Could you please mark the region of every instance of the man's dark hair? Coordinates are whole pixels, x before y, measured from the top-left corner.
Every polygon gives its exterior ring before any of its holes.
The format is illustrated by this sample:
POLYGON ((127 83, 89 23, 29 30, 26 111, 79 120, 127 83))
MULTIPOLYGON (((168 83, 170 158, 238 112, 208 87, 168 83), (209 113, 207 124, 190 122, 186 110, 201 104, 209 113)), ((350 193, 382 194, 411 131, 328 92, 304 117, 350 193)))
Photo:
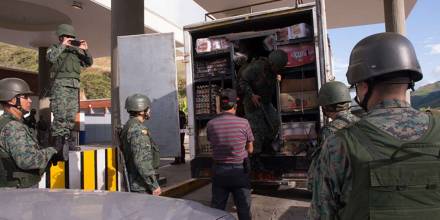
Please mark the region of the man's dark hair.
POLYGON ((222 91, 220 97, 220 106, 222 110, 229 110, 236 106, 237 100, 237 95, 236 90, 228 88, 223 90, 222 91))

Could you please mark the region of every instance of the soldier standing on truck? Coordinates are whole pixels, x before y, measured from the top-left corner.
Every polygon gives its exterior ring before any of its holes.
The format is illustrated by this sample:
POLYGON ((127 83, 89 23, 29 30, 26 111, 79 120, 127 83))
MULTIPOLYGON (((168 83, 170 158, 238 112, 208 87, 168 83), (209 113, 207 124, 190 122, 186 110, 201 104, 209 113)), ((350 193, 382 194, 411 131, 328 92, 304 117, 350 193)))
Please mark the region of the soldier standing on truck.
POLYGON ((156 178, 155 171, 159 166, 160 159, 158 146, 153 142, 148 129, 143 123, 150 118, 151 102, 147 96, 140 94, 134 94, 126 98, 125 108, 129 114, 130 118, 125 125, 121 133, 121 140, 129 181, 131 192, 146 193, 157 195, 161 195, 161 189, 156 178))
POLYGON ((36 187, 40 180, 51 158, 63 149, 59 148, 56 149, 51 147, 41 148, 38 142, 32 134, 28 126, 23 123, 23 115, 30 111, 32 102, 30 98, 31 91, 27 83, 23 80, 16 78, 5 78, 0 81, 0 103, 5 113, 0 118, 0 187, 27 188, 32 187, 36 187))
POLYGON ((440 169, 439 155, 440 143, 440 114, 432 112, 422 112, 414 109, 406 101, 406 93, 409 88, 413 89, 414 83, 422 79, 423 75, 413 47, 410 41, 400 34, 387 32, 368 36, 357 43, 351 53, 347 76, 348 82, 356 88, 356 100, 367 113, 361 120, 329 137, 322 146, 318 164, 319 176, 314 181, 314 195, 309 212, 309 219, 372 219, 376 220, 405 219, 436 219, 440 214, 440 197, 438 184, 440 180, 437 174, 440 169))
MULTIPOLYGON (((254 151, 257 159, 258 155, 264 151, 269 152, 273 152, 272 145, 278 133, 280 125, 278 113, 273 104, 273 98, 275 94, 277 81, 281 78, 279 74, 282 69, 287 63, 287 54, 281 50, 276 50, 271 52, 267 58, 261 57, 263 58, 254 59, 243 71, 239 83, 240 89, 242 90, 244 97, 243 101, 245 116, 249 121, 255 138, 254 145, 254 151)), ((262 166, 257 161, 257 166, 262 166)), ((256 167, 256 169, 263 168, 261 167, 256 167)))
POLYGON ((52 81, 49 89, 51 90, 50 107, 54 117, 51 129, 51 135, 53 139, 54 145, 58 145, 63 146, 68 145, 70 150, 80 150, 76 145, 76 139, 72 132, 75 124, 76 115, 78 111, 79 99, 80 77, 81 68, 91 66, 93 62, 92 56, 88 53, 88 46, 86 40, 78 40, 73 26, 66 24, 62 24, 57 27, 56 33, 60 42, 51 46, 47 52, 47 59, 52 65, 50 70, 52 81))

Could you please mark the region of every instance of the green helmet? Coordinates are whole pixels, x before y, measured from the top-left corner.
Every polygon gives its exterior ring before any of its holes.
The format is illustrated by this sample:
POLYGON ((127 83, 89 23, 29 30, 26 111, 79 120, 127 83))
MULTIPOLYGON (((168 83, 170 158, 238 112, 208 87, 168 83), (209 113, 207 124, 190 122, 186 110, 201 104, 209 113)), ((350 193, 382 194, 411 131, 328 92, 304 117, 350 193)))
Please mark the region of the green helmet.
POLYGON ((288 59, 286 52, 285 52, 281 50, 275 50, 271 52, 268 57, 269 61, 277 68, 280 69, 284 67, 287 63, 288 59))
POLYGON ((143 111, 147 109, 151 106, 151 102, 149 98, 146 96, 145 95, 137 93, 127 97, 125 103, 125 109, 129 112, 138 112, 143 111))
POLYGON ((58 26, 56 32, 57 36, 60 37, 64 35, 72 36, 76 38, 77 37, 73 26, 68 24, 62 24, 58 26))
POLYGON ((33 93, 30 89, 29 85, 23 80, 18 78, 5 78, 1 80, 0 81, 0 101, 8 101, 14 98, 15 96, 25 94, 31 94, 33 93))
POLYGON ((348 83, 352 85, 359 82, 362 82, 375 77, 387 75, 394 76, 399 76, 401 72, 403 76, 409 76, 413 82, 421 80, 423 76, 415 51, 410 41, 403 36, 397 33, 386 32, 372 35, 365 38, 356 44, 351 53, 347 76, 348 83))
POLYGON ((320 106, 324 106, 331 105, 339 103, 351 102, 351 99, 348 88, 344 83, 337 81, 332 81, 324 84, 321 88, 319 92, 318 102, 320 106))

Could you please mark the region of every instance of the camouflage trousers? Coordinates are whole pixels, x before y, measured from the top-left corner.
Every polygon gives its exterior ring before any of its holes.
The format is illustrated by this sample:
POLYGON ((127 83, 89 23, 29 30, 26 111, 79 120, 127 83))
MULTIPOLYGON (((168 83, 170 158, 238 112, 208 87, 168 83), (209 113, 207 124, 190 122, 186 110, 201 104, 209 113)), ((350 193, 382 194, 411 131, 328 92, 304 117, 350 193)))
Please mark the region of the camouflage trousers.
POLYGON ((50 104, 50 107, 54 118, 52 123, 51 130, 51 136, 61 136, 70 135, 70 131, 74 130, 76 115, 79 109, 79 81, 76 79, 64 78, 66 79, 56 79, 52 89, 50 104))
POLYGON ((252 129, 254 137, 254 144, 253 142, 254 149, 254 153, 259 154, 265 149, 270 148, 273 141, 274 141, 277 134, 279 130, 280 124, 279 120, 278 113, 272 104, 268 103, 264 104, 262 102, 261 107, 251 109, 245 106, 245 116, 248 120, 252 129))

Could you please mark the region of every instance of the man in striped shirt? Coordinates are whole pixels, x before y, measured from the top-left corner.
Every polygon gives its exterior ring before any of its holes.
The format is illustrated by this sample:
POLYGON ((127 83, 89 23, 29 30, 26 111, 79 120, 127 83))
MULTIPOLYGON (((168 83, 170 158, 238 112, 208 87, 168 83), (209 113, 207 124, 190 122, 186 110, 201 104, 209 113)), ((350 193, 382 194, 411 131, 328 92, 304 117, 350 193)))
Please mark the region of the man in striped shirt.
POLYGON ((253 145, 254 137, 248 121, 246 119, 235 116, 237 105, 237 95, 235 90, 230 89, 226 89, 222 91, 220 100, 222 112, 216 117, 208 122, 207 127, 207 136, 213 150, 213 157, 214 163, 213 167, 212 190, 212 207, 215 208, 225 210, 227 201, 230 193, 232 193, 234 198, 234 202, 237 208, 238 216, 240 220, 251 219, 250 206, 250 188, 249 171, 247 166, 248 154, 253 153, 253 145))

